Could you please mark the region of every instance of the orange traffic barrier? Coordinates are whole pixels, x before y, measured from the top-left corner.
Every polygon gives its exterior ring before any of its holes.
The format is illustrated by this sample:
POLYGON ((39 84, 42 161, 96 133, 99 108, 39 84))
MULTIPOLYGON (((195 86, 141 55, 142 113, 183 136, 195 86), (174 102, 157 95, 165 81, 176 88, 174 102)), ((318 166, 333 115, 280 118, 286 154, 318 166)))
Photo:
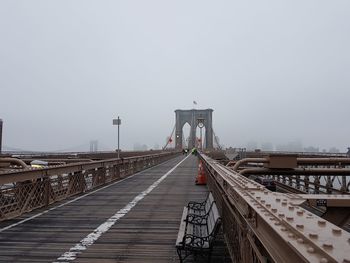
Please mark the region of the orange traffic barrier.
POLYGON ((203 165, 202 160, 199 161, 198 174, 195 181, 196 185, 205 185, 207 184, 207 180, 203 165))

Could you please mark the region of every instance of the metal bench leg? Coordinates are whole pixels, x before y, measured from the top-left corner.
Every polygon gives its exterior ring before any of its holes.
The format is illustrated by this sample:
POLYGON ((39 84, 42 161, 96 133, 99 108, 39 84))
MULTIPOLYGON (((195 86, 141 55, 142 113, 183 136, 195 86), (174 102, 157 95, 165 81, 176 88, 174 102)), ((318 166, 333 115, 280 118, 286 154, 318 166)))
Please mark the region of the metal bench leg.
POLYGON ((177 251, 177 253, 179 257, 180 263, 182 263, 183 262, 181 249, 178 248, 177 251))

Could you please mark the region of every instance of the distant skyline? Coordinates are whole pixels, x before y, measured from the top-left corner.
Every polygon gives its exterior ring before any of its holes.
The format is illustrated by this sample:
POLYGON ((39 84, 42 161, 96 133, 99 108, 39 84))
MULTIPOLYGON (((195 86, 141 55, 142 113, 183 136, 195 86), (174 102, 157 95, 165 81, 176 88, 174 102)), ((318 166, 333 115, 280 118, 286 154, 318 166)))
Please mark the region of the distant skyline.
POLYGON ((132 150, 135 144, 146 145, 151 148, 155 145, 163 146, 175 123, 175 109, 212 108, 215 132, 226 147, 243 147, 252 141, 262 144, 285 145, 299 140, 304 147, 317 147, 321 150, 336 147, 343 153, 350 145, 349 99, 350 95, 350 1, 298 0, 285 2, 276 0, 260 1, 166 1, 159 0, 111 1, 78 0, 74 1, 2 0, 0 4, 0 118, 4 120, 3 145, 26 150, 51 151, 84 147, 88 150, 90 140, 99 140, 99 149, 111 150, 116 148, 116 127, 112 125, 112 118, 121 117, 121 149, 132 150))
MULTIPOLYGON (((344 148, 331 147, 329 148, 322 148, 316 145, 303 145, 300 141, 296 141, 288 142, 284 144, 279 144, 275 145, 270 142, 261 142, 250 141, 243 145, 237 145, 233 146, 220 144, 223 149, 230 148, 245 148, 250 151, 253 151, 258 149, 264 151, 284 151, 307 152, 322 152, 341 153, 345 153, 348 151, 348 147, 344 148)), ((57 149, 43 150, 41 151, 55 152, 70 152, 91 151, 91 147, 90 142, 85 144, 72 146, 66 149, 57 149)), ((165 143, 161 147, 159 144, 149 145, 136 142, 131 149, 121 149, 124 150, 144 151, 151 150, 158 150, 164 147, 165 143)), ((36 149, 24 149, 11 147, 4 145, 2 150, 6 152, 11 152, 40 151, 36 149)), ((116 151, 112 146, 99 145, 99 141, 97 141, 97 151, 116 151)), ((167 148, 175 148, 174 141, 168 145, 167 148)), ((217 146, 215 143, 215 147, 217 146)))

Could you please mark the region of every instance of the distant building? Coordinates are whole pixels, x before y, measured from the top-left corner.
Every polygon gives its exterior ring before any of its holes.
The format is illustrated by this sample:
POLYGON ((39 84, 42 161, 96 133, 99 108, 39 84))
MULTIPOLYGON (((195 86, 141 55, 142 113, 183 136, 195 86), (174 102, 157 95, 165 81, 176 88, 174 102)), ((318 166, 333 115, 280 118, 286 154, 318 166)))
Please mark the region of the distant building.
POLYGON ((304 152, 319 152, 319 148, 314 147, 312 146, 308 146, 310 147, 305 147, 304 150, 304 152))
POLYGON ((97 152, 98 150, 98 140, 91 140, 90 143, 90 152, 97 152))
POLYGON ((338 153, 341 151, 335 147, 331 147, 329 150, 330 153, 338 153))
POLYGON ((279 151, 285 151, 298 152, 302 152, 303 150, 303 146, 301 142, 302 141, 293 141, 286 144, 281 144, 276 146, 276 150, 279 151))
POLYGON ((148 150, 148 146, 144 144, 136 143, 135 142, 133 149, 134 147, 134 151, 146 151, 148 150))

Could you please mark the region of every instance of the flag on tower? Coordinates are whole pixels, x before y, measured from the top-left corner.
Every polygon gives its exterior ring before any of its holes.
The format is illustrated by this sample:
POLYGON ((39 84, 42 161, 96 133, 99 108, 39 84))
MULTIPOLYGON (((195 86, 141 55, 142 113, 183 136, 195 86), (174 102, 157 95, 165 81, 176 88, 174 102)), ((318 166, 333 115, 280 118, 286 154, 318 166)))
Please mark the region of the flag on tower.
POLYGON ((192 104, 197 105, 197 102, 195 101, 192 102, 194 103, 192 104))

